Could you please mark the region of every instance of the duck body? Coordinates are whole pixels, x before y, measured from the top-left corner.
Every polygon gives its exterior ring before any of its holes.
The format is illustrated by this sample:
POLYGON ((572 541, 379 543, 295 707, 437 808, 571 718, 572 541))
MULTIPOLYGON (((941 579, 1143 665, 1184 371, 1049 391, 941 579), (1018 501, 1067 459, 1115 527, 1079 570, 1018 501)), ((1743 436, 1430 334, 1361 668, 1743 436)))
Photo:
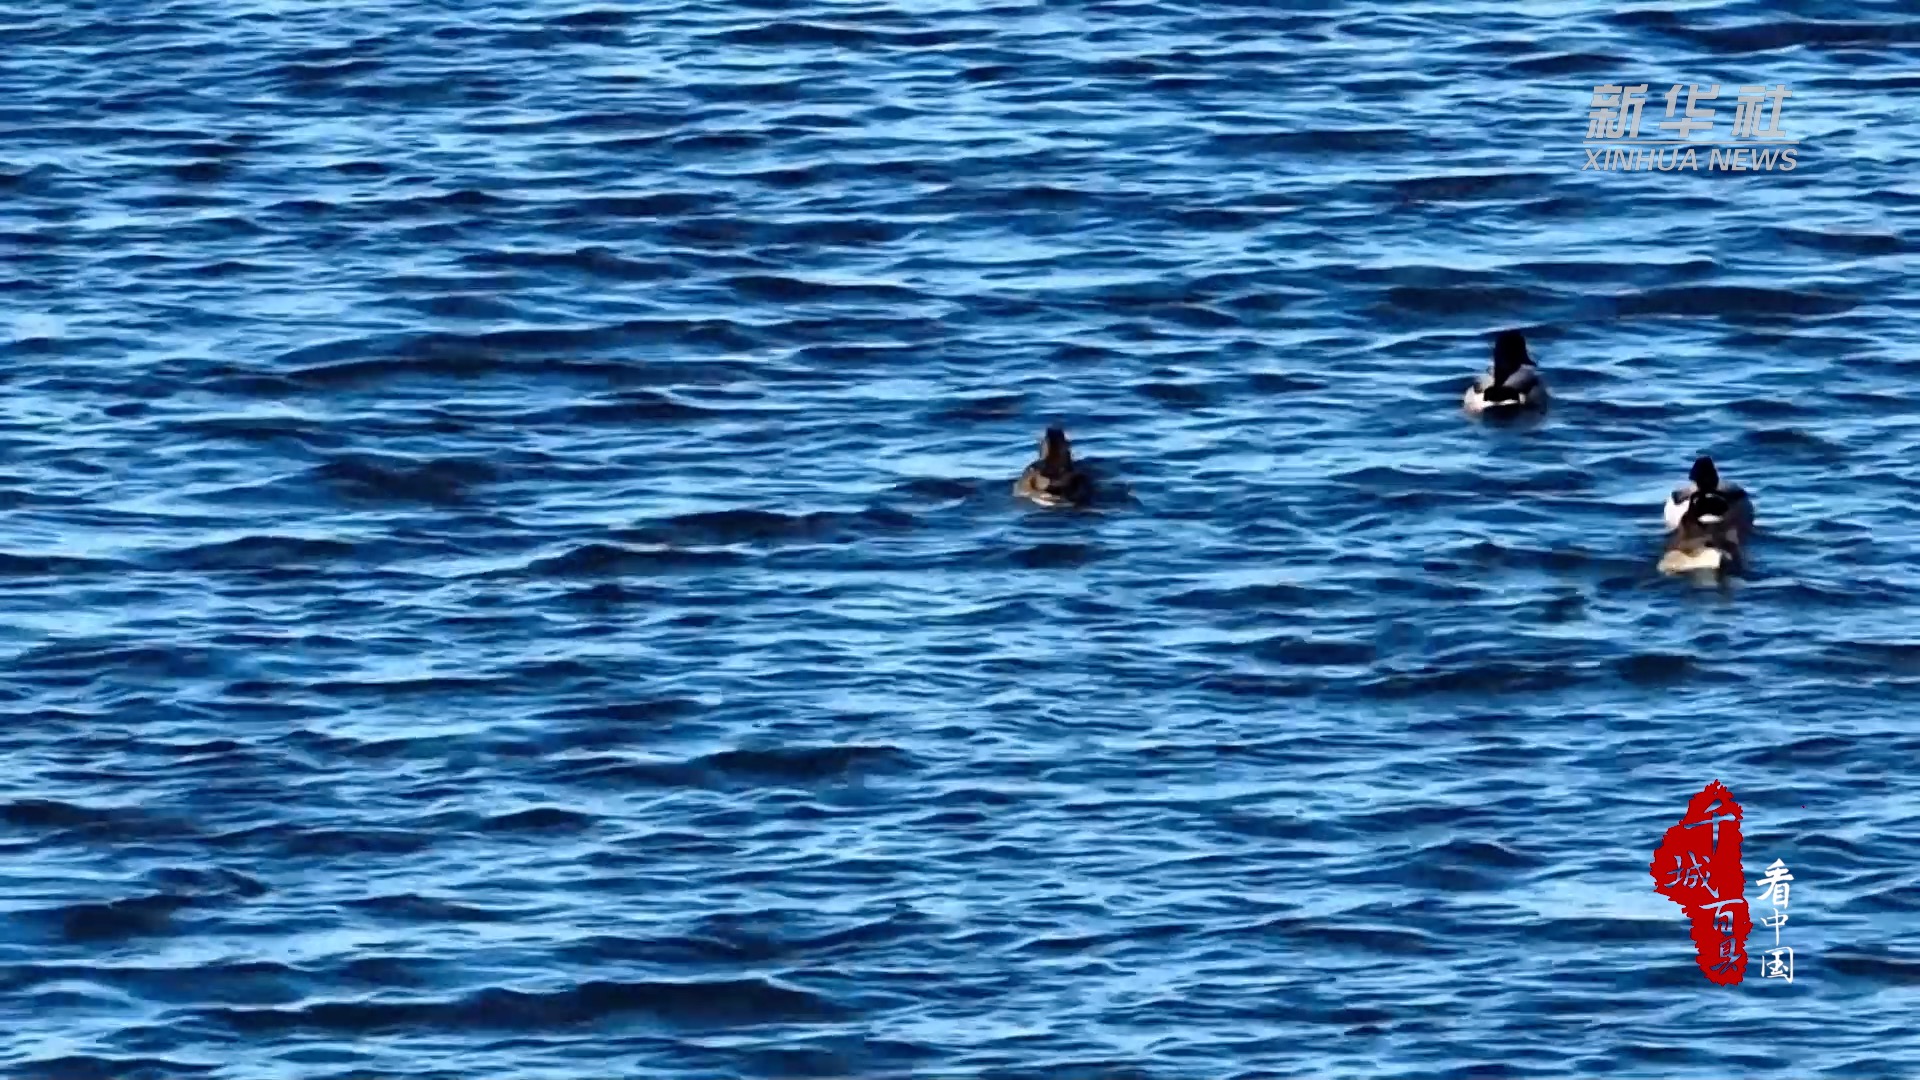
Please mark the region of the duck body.
POLYGON ((1520 412, 1544 407, 1549 397, 1545 383, 1528 352, 1524 337, 1517 331, 1506 331, 1496 336, 1491 369, 1477 377, 1463 394, 1462 405, 1469 414, 1520 412))
POLYGON ((1731 505, 1723 495, 1712 491, 1699 493, 1690 498, 1675 528, 1669 533, 1659 567, 1662 572, 1673 574, 1701 571, 1728 573, 1740 571, 1744 564, 1742 545, 1744 530, 1733 518, 1731 505))
POLYGON ((1049 507, 1085 505, 1090 500, 1089 484, 1083 473, 1073 472, 1060 476, 1049 476, 1036 465, 1029 465, 1015 486, 1015 495, 1049 507))
POLYGON ((1087 505, 1093 498, 1093 484, 1087 474, 1074 465, 1070 446, 1063 429, 1051 426, 1041 438, 1039 458, 1027 466, 1013 488, 1014 494, 1043 506, 1054 507, 1087 505))
POLYGON ((1751 497, 1738 484, 1726 484, 1721 481, 1716 467, 1709 457, 1704 456, 1697 459, 1690 474, 1689 482, 1673 491, 1663 507, 1663 519, 1669 531, 1678 530, 1691 507, 1703 496, 1709 494, 1717 495, 1725 503, 1724 512, 1730 523, 1744 535, 1753 529, 1754 509, 1751 497))

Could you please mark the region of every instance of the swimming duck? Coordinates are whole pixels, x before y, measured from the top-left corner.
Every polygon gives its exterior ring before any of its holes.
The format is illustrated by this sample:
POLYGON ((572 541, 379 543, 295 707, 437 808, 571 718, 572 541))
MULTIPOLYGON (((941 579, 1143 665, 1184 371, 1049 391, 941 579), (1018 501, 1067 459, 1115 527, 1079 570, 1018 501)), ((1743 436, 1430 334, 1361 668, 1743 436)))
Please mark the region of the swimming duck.
POLYGON ((1546 388, 1530 355, 1523 334, 1510 329, 1497 335, 1494 344, 1491 372, 1481 374, 1463 395, 1463 405, 1469 413, 1478 414, 1490 410, 1498 412, 1518 411, 1544 405, 1548 396, 1546 388))
POLYGON ((1743 533, 1752 530, 1754 514, 1752 500, 1739 485, 1722 483, 1711 457, 1701 456, 1695 462, 1689 475, 1690 482, 1674 490, 1664 506, 1664 519, 1668 530, 1677 529, 1692 504, 1703 494, 1717 494, 1725 504, 1729 522, 1743 533))
POLYGON ((1092 497, 1092 483, 1086 474, 1074 466, 1069 442, 1063 429, 1057 426, 1048 428, 1040 440, 1038 460, 1028 465, 1014 487, 1014 494, 1046 506, 1083 505, 1092 497))
POLYGON ((1658 565, 1661 571, 1674 574, 1700 570, 1731 572, 1739 570, 1742 564, 1739 527, 1732 522, 1732 506, 1722 493, 1706 491, 1691 498, 1676 527, 1668 536, 1665 552, 1658 565))

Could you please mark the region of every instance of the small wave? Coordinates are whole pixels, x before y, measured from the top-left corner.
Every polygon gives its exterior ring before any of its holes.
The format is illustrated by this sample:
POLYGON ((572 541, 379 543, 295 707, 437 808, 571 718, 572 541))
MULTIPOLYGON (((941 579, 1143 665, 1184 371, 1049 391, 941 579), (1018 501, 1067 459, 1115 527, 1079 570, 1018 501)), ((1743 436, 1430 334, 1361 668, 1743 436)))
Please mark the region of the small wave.
POLYGON ((1739 26, 1719 27, 1695 27, 1681 23, 1670 26, 1670 32, 1712 53, 1744 56, 1786 49, 1823 49, 1896 46, 1920 42, 1920 23, 1911 22, 1819 21, 1805 19, 1787 18, 1739 26))
POLYGON ((1294 132, 1249 132, 1217 134, 1209 137, 1209 149, 1231 156, 1252 156, 1272 154, 1327 155, 1382 154, 1405 152, 1418 146, 1415 133, 1405 129, 1383 128, 1354 130, 1317 130, 1294 132))
POLYGON ((600 721, 624 723, 652 723, 672 720, 696 714, 702 706, 691 698, 671 697, 638 701, 603 703, 551 709, 542 714, 543 719, 555 721, 600 721))
POLYGON ((1907 642, 1840 641, 1829 644, 1823 651, 1823 658, 1852 670, 1863 672, 1873 670, 1903 674, 1920 674, 1920 644, 1907 642))
POLYGON ((1726 403, 1725 407, 1736 414, 1753 419, 1785 419, 1803 415, 1803 406, 1793 401, 1783 400, 1775 398, 1743 398, 1726 403))
POLYGON ((68 672, 94 676, 102 672, 135 673, 175 677, 198 677, 219 674, 222 666, 217 655, 201 648, 149 645, 82 639, 71 639, 37 646, 15 657, 12 665, 21 671, 68 672))
POLYGON ((1159 403, 1184 409, 1204 409, 1219 403, 1225 395, 1225 389, 1218 383, 1191 383, 1147 382, 1134 385, 1134 391, 1142 396, 1159 403))
POLYGON ((347 906, 385 918, 412 923, 487 923, 513 921, 515 914, 408 893, 373 897, 348 901, 347 906))
POLYGON ((472 486, 498 478, 498 469, 486 461, 471 459, 444 459, 416 462, 405 459, 362 454, 342 457, 313 468, 314 478, 350 497, 377 502, 418 502, 436 505, 459 505, 468 501, 472 486))
POLYGON ((994 31, 978 27, 959 27, 922 30, 900 30, 855 27, 802 20, 775 20, 713 34, 711 40, 721 43, 768 47, 788 47, 809 46, 853 50, 865 48, 931 49, 991 37, 994 31))
POLYGON ((1448 893, 1498 891, 1515 883, 1516 871, 1539 865, 1538 860, 1502 845, 1488 842, 1450 840, 1442 844, 1425 848, 1408 857, 1354 872, 1336 875, 1337 879, 1347 884, 1384 884, 1442 891, 1448 893))
POLYGON ((276 77, 297 83, 305 84, 346 80, 357 76, 376 73, 385 69, 387 65, 381 59, 363 57, 346 59, 331 63, 297 62, 282 65, 273 73, 276 77))
POLYGON ((477 825, 481 831, 491 833, 550 832, 576 832, 591 829, 598 820, 592 815, 557 807, 533 807, 532 808, 494 816, 477 825))
POLYGON ((1585 73, 1609 74, 1632 65, 1624 58, 1615 55, 1580 52, 1554 53, 1511 61, 1506 66, 1506 70, 1521 75, 1567 75, 1585 73))
POLYGON ((730 750, 708 755, 691 762, 693 766, 711 770, 723 777, 737 781, 789 781, 809 784, 845 780, 855 775, 903 771, 912 767, 912 759, 895 747, 854 745, 730 750))
MULTIPOLYGON (((446 675, 387 679, 348 679, 328 680, 312 684, 312 689, 322 694, 342 696, 367 695, 388 698, 497 691, 516 682, 503 677, 465 676, 446 675)), ((404 749, 404 740, 391 740, 359 745, 357 752, 378 756, 384 748, 404 749)))
POLYGON ((1328 389, 1330 384, 1324 380, 1278 372, 1253 372, 1245 377, 1249 388, 1259 393, 1276 394, 1306 393, 1328 389))
POLYGON ((1693 657, 1681 654, 1656 653, 1651 652, 1624 657, 1613 662, 1613 667, 1623 680, 1638 686, 1666 686, 1682 682, 1695 672, 1696 666, 1693 657))
POLYGON ((1100 561, 1108 555, 1103 548, 1094 544, 1066 542, 1048 542, 1013 548, 999 553, 998 558, 1007 564, 1024 569, 1069 569, 1087 566, 1100 561))
POLYGON ((1797 740, 1784 745, 1762 747, 1739 755, 1738 759, 1743 763, 1762 766, 1797 765, 1808 767, 1844 764, 1860 751, 1860 747, 1856 739, 1822 735, 1797 740))
POLYGON ((1320 943, 1338 950, 1349 950, 1378 955, 1433 955, 1452 951, 1443 938, 1421 929, 1387 924, 1364 925, 1321 919, 1283 918, 1269 921, 1257 929, 1264 933, 1276 933, 1288 939, 1320 943))
POLYGON ((1845 446, 1800 428, 1755 428, 1744 433, 1738 441, 1743 444, 1775 451, 1788 450, 1786 457, 1803 456, 1816 461, 1833 462, 1845 460, 1848 454, 1845 446))
MULTIPOLYGON (((1767 230, 1773 238, 1783 243, 1807 249, 1838 254, 1870 257, 1901 254, 1909 251, 1909 244, 1901 235, 1890 233, 1857 233, 1779 226, 1767 230)), ((1920 87, 1920 79, 1916 79, 1916 87, 1920 87)))
POLYGON ((719 1029, 844 1019, 852 1014, 825 996, 759 977, 704 982, 592 981, 565 990, 541 993, 491 988, 454 1001, 324 1001, 297 1008, 224 1008, 200 1010, 200 1018, 248 1034, 308 1031, 360 1036, 423 1030, 544 1031, 590 1025, 638 1013, 676 1026, 719 1029))
POLYGON ((274 361, 288 379, 318 388, 338 388, 403 374, 456 375, 484 375, 502 366, 500 354, 529 351, 570 351, 606 343, 609 339, 603 329, 578 330, 506 331, 473 335, 435 333, 351 339, 304 347, 281 355, 274 361))
POLYGON ((637 13, 631 11, 605 8, 591 8, 556 17, 551 20, 551 25, 569 28, 610 28, 631 25, 638 17, 637 13))
POLYGON ((1920 958, 1908 958, 1885 954, 1875 955, 1849 950, 1827 951, 1822 957, 1822 966, 1842 976, 1855 977, 1885 984, 1904 986, 1920 985, 1920 958))
POLYGON ((1021 415, 1027 407, 1029 398, 1025 393, 995 393, 958 399, 932 406, 926 417, 929 421, 938 424, 1004 419, 1021 415))
POLYGON ((1376 649, 1371 643, 1306 639, 1291 635, 1278 635, 1256 643, 1249 647, 1249 651, 1259 659, 1281 664, 1305 666, 1363 666, 1372 663, 1376 656, 1376 649))
POLYGON ((172 934, 174 913, 191 904, 189 898, 165 893, 101 903, 81 903, 30 913, 32 919, 54 925, 65 940, 76 943, 109 941, 172 934))
POLYGON ((429 849, 445 838, 408 829, 392 828, 364 828, 312 829, 291 825, 271 826, 216 838, 216 842, 223 846, 257 846, 263 842, 272 844, 282 855, 290 857, 324 856, 329 857, 347 857, 369 855, 412 855, 429 849))
POLYGON ((526 572, 543 577, 569 577, 656 573, 670 571, 709 570, 738 565, 748 561, 745 555, 726 551, 695 551, 665 547, 642 550, 609 543, 588 543, 561 554, 535 560, 526 567, 526 572))
POLYGON ((25 1078, 52 1080, 92 1080, 111 1077, 115 1080, 169 1080, 179 1076, 215 1074, 226 1068, 224 1063, 209 1064, 162 1057, 105 1056, 90 1054, 71 1054, 58 1057, 21 1060, 15 1065, 16 1075, 25 1078))
POLYGON ((890 490, 894 494, 916 499, 936 501, 964 500, 979 494, 975 485, 963 480, 938 477, 916 477, 896 483, 890 490))
POLYGON ((1418 177, 1388 182, 1387 188, 1399 198, 1413 202, 1458 202, 1467 203, 1492 199, 1524 198, 1540 194, 1557 179, 1546 173, 1495 172, 1489 173, 1418 177))
POLYGON ((389 992, 398 987, 427 987, 433 984, 440 969, 446 966, 444 961, 415 956, 384 955, 376 952, 370 955, 364 953, 345 960, 335 969, 342 979, 389 992))
POLYGON ((1403 699, 1454 694, 1485 695, 1559 692, 1582 680, 1581 674, 1562 667, 1500 662, 1489 662, 1453 668, 1436 665, 1382 675, 1361 685, 1360 692, 1364 697, 1382 699, 1403 699))
POLYGON ((1668 315, 1777 318, 1789 316, 1814 316, 1838 314, 1852 310, 1858 305, 1851 299, 1822 293, 1741 286, 1712 286, 1701 285, 1666 288, 1617 296, 1615 302, 1620 317, 1632 317, 1668 315))
POLYGON ((914 515, 882 506, 856 512, 821 512, 790 514, 758 509, 741 509, 688 513, 620 532, 619 540, 665 546, 708 544, 721 546, 740 544, 773 545, 792 542, 817 543, 854 538, 880 531, 895 532, 918 524, 914 515))
POLYGON ((85 574, 107 574, 120 572, 127 568, 124 564, 114 560, 52 555, 30 555, 0 552, 0 577, 34 578, 39 577, 56 577, 85 574))
POLYGON ((607 195, 574 199, 555 205, 550 212, 557 218, 582 218, 595 220, 618 219, 651 219, 681 217, 692 214, 713 212, 723 204, 724 198, 716 194, 696 192, 659 192, 647 195, 607 195))
POLYGON ((175 570, 208 571, 248 570, 281 572, 317 571, 329 564, 353 558, 359 550, 355 544, 341 540, 258 535, 198 545, 160 554, 152 558, 154 563, 175 570))
POLYGON ((692 789, 712 786, 710 775, 691 763, 668 761, 637 761, 627 757, 608 755, 572 757, 554 762, 548 772, 557 783, 620 788, 692 789))
MULTIPOLYGON (((98 808, 52 799, 21 799, 0 805, 0 821, 19 829, 70 834, 64 838, 107 843, 192 837, 197 831, 190 821, 157 815, 143 809, 130 807, 98 808)), ((161 881, 173 892, 183 891, 177 884, 161 881)))
MULTIPOLYGON (((687 160, 704 154, 718 157, 747 154, 761 150, 773 140, 770 134, 757 130, 737 130, 733 131, 715 131, 673 137, 668 140, 668 153, 687 160)), ((744 222, 727 218, 723 227, 744 232, 746 226, 744 222)), ((710 228, 715 227, 720 218, 707 218, 704 223, 710 228)))
POLYGON ((134 812, 123 810, 98 810, 56 800, 27 799, 9 802, 0 806, 0 820, 15 826, 27 828, 56 828, 109 827, 130 816, 137 816, 134 812))
POLYGON ((1345 590, 1282 583, 1249 585, 1227 588, 1203 587, 1163 597, 1161 603, 1176 607, 1218 611, 1334 608, 1353 602, 1355 597, 1345 590))
POLYGON ((684 514, 653 524, 642 532, 657 535, 662 543, 695 542, 726 544, 808 538, 829 531, 837 515, 827 514, 790 515, 774 511, 740 509, 684 514))
POLYGON ((921 295, 914 290, 900 286, 880 284, 848 284, 813 282, 781 275, 742 275, 728 280, 724 284, 746 299, 783 303, 872 301, 897 303, 915 301, 921 295))
POLYGON ((597 399, 525 415, 516 419, 526 424, 559 426, 565 428, 663 423, 669 424, 721 419, 738 414, 740 410, 719 409, 688 403, 668 393, 650 390, 622 391, 597 399))
POLYGON ((265 389, 282 394, 288 389, 338 390, 406 378, 480 378, 538 370, 541 375, 595 380, 632 381, 641 371, 633 366, 576 355, 591 350, 649 342, 672 342, 682 346, 747 351, 755 340, 728 319, 700 320, 632 320, 615 324, 564 329, 507 330, 475 334, 442 332, 377 336, 342 340, 293 350, 276 358, 274 372, 249 372, 244 374, 278 380, 265 389))
POLYGON ((164 888, 167 893, 196 899, 215 898, 253 899, 269 894, 270 888, 258 879, 243 873, 222 868, 178 867, 163 867, 150 872, 147 876, 155 885, 164 888))
POLYGON ((1456 316, 1471 316, 1479 320, 1495 315, 1521 318, 1537 311, 1547 299, 1539 290, 1517 286, 1397 286, 1386 290, 1385 302, 1394 308, 1427 315, 1456 316))
POLYGON ((286 439, 311 452, 328 452, 345 447, 348 442, 340 432, 330 432, 319 425, 286 417, 252 417, 238 414, 238 417, 193 417, 174 422, 181 434, 193 434, 202 438, 230 438, 254 444, 270 444, 286 439))
POLYGON ((461 258, 464 264, 480 269, 507 269, 561 272, 614 281, 651 281, 668 279, 680 272, 671 262, 664 260, 638 260, 624 257, 607 248, 591 246, 565 252, 519 251, 495 251, 469 254, 461 258))

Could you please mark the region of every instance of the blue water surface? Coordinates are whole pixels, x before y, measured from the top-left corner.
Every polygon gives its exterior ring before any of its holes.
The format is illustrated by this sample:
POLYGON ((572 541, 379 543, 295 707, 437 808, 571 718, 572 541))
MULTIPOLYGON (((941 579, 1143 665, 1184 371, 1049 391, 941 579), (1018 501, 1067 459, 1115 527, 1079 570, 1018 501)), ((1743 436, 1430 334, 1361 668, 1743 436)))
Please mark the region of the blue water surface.
POLYGON ((1920 629, 1920 332, 1920 10, 1905 0, 1583 2, 712 0, 12 0, 0 28, 0 1069, 29 1078, 1046 1078, 1051 1079, 1920 1077, 1920 629), (1747 891, 1774 858, 1789 865, 1795 977, 1711 986, 1647 866, 1662 833, 1715 778, 1744 803, 1747 891), (1793 171, 1583 171, 1594 85, 1648 82, 1647 138, 1674 83, 1718 84, 1721 137, 1741 84, 1785 85, 1793 171), (1722 584, 1660 576, 1661 500, 1703 451, 1757 497, 1750 573, 1722 584), (1492 426, 1462 416, 1459 395, 1502 327, 1526 330, 1558 401, 1539 422, 1492 426), (1112 483, 1104 506, 1052 513, 1012 500, 1009 485, 1054 421, 1112 483))

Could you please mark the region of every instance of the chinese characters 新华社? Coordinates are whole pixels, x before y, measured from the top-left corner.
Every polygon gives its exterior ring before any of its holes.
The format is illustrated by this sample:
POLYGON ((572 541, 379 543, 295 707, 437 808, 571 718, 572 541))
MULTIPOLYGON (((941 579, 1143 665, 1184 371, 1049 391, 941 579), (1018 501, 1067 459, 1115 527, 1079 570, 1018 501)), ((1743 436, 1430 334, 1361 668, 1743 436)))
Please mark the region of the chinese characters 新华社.
MULTIPOLYGON (((1606 142, 1640 141, 1640 131, 1649 83, 1633 85, 1603 84, 1594 86, 1586 140, 1606 142)), ((1741 86, 1731 122, 1730 142, 1798 142, 1779 126, 1783 100, 1793 96, 1784 83, 1770 89, 1763 85, 1741 86)), ((1720 85, 1675 84, 1664 94, 1666 119, 1656 125, 1673 138, 1650 141, 1681 143, 1710 143, 1724 140, 1693 138, 1694 133, 1712 134, 1718 109, 1701 105, 1720 97, 1720 85), (1685 108, 1680 110, 1684 90, 1685 108)))

